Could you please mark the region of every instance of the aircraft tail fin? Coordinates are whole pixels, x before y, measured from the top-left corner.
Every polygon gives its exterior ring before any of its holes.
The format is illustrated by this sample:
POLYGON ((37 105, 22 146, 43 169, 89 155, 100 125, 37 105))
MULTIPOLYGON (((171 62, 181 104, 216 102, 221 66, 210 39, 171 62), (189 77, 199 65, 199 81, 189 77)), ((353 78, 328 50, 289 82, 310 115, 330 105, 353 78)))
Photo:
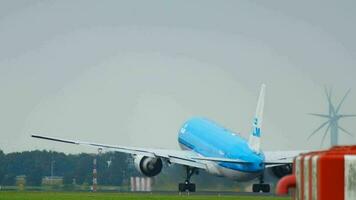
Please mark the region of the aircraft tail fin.
POLYGON ((257 105, 256 112, 253 122, 253 129, 248 142, 249 146, 254 152, 259 153, 260 153, 260 142, 261 132, 261 128, 263 117, 264 101, 265 95, 265 91, 266 85, 264 84, 262 84, 259 96, 257 105))

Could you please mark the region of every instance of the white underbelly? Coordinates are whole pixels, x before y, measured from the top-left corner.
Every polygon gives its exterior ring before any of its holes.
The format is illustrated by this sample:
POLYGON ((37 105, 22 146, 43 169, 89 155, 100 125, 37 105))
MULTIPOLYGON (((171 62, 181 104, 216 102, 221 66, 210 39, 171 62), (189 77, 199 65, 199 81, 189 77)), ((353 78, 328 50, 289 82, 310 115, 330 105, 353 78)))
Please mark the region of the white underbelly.
POLYGON ((224 176, 230 179, 232 179, 238 181, 247 181, 252 180, 259 176, 262 173, 258 172, 244 172, 230 169, 223 167, 220 166, 220 170, 223 175, 224 176))
MULTIPOLYGON (((205 163, 207 167, 207 172, 214 175, 227 178, 238 181, 247 181, 252 180, 259 176, 262 173, 260 172, 244 172, 227 168, 223 167, 219 165, 215 162, 209 161, 200 161, 205 163)), ((185 146, 181 144, 179 144, 181 148, 181 149, 186 150, 191 150, 185 146)))
POLYGON ((219 176, 228 178, 233 180, 240 181, 247 181, 252 180, 259 176, 262 173, 260 172, 245 172, 231 169, 224 167, 221 166, 216 163, 212 162, 208 162, 210 163, 206 163, 208 167, 207 171, 212 174, 219 176))

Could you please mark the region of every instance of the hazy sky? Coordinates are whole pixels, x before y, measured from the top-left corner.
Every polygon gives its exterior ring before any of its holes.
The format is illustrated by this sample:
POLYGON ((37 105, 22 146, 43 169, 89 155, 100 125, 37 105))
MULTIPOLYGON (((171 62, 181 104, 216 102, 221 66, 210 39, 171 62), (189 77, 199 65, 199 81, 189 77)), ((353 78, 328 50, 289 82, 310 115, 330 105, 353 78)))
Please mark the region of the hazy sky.
MULTIPOLYGON (((105 1, 2 1, 0 3, 0 148, 7 152, 38 149, 46 149, 69 152, 92 151, 88 148, 37 140, 29 137, 31 133, 105 143, 149 147, 177 148, 177 132, 184 121, 193 116, 204 116, 247 137, 249 133, 261 83, 267 83, 267 91, 262 146, 265 150, 306 149, 318 149, 323 132, 306 141, 308 136, 323 120, 305 114, 311 112, 326 112, 327 106, 323 89, 324 85, 334 87, 334 100, 339 100, 348 88, 353 88, 341 111, 345 113, 356 113, 356 22, 355 1, 250 1, 105 1)), ((356 119, 344 119, 341 125, 355 134, 355 138, 342 133, 339 141, 344 144, 356 144, 356 119)))

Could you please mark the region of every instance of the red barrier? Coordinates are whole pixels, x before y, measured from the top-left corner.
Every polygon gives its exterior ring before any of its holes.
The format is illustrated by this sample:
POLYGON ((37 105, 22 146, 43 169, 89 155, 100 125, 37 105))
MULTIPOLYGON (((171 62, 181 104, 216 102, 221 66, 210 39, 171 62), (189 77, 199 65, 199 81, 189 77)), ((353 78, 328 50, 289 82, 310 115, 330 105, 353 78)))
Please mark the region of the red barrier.
POLYGON ((280 180, 277 185, 276 191, 277 195, 287 195, 289 191, 289 189, 297 187, 296 186, 296 176, 294 175, 289 175, 285 176, 281 179, 280 180))
POLYGON ((281 194, 284 195, 288 193, 288 189, 295 187, 295 191, 294 200, 301 200, 356 200, 356 146, 337 146, 325 151, 320 151, 303 154, 295 158, 293 166, 293 175, 281 179, 277 186, 277 194, 281 194))

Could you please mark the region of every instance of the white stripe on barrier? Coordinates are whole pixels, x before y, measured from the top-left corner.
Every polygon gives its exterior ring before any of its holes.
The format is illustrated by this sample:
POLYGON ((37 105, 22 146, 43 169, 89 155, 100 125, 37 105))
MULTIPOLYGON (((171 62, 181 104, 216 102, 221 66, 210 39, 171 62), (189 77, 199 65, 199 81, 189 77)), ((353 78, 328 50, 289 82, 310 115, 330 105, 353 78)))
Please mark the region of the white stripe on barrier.
POLYGON ((312 200, 317 200, 317 176, 318 168, 317 170, 318 164, 319 155, 314 155, 312 158, 312 195, 311 193, 312 197, 312 200))
POLYGON ((345 166, 344 168, 345 172, 345 176, 344 180, 345 180, 344 186, 344 190, 345 200, 355 200, 356 196, 356 156, 354 155, 345 155, 345 163, 344 161, 345 166))
POLYGON ((311 156, 309 155, 304 157, 303 167, 304 183, 303 192, 304 190, 303 195, 304 193, 303 198, 304 196, 303 200, 309 200, 309 173, 310 175, 309 170, 309 160, 311 156))
POLYGON ((296 182, 296 187, 295 194, 296 200, 300 200, 302 199, 301 194, 301 168, 300 168, 302 156, 298 156, 296 159, 295 164, 296 182))

